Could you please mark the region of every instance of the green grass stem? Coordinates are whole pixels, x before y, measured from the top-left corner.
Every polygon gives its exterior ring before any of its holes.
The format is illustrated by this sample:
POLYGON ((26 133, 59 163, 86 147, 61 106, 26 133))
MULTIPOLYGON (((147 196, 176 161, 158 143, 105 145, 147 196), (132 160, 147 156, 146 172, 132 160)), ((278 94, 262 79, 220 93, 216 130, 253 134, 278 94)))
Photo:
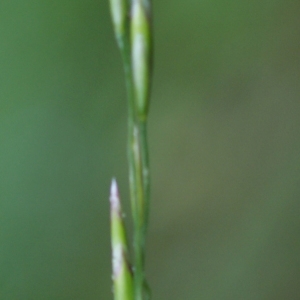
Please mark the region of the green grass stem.
POLYGON ((147 125, 149 102, 149 97, 151 70, 151 57, 152 51, 151 46, 152 36, 150 18, 150 1, 142 0, 128 0, 130 3, 125 0, 110 0, 112 17, 116 38, 122 57, 125 75, 128 103, 128 146, 129 182, 132 214, 134 227, 133 249, 134 251, 134 300, 150 299, 150 292, 145 277, 145 252, 146 236, 149 212, 150 189, 148 149, 147 138, 147 125))

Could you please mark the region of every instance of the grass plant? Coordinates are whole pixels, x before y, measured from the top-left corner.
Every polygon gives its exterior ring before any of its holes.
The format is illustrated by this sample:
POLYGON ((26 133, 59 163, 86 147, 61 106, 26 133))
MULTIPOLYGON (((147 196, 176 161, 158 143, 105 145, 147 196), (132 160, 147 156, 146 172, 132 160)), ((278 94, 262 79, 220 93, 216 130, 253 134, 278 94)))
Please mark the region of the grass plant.
POLYGON ((110 0, 111 15, 116 39, 122 57, 125 74, 128 103, 128 147, 129 181, 131 206, 134 229, 133 238, 133 259, 132 274, 127 253, 128 246, 125 237, 125 229, 121 217, 121 204, 116 205, 119 200, 116 181, 112 180, 111 193, 111 233, 112 245, 114 300, 139 300, 150 299, 150 293, 145 276, 145 247, 149 210, 150 190, 149 167, 147 137, 147 123, 149 107, 152 60, 151 0, 110 0), (132 281, 133 287, 130 287, 132 281))

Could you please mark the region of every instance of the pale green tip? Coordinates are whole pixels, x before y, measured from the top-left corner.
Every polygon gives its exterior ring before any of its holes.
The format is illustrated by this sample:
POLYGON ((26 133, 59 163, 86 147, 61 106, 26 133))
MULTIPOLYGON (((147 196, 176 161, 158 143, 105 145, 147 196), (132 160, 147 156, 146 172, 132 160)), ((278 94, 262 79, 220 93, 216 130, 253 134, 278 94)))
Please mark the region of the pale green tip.
POLYGON ((125 228, 122 216, 122 212, 118 188, 117 183, 115 179, 113 179, 111 185, 110 196, 111 218, 111 236, 112 258, 112 274, 113 284, 114 300, 134 300, 133 281, 132 274, 128 258, 128 251, 125 228))
POLYGON ((149 97, 151 70, 151 39, 150 12, 150 6, 146 5, 141 0, 133 0, 131 15, 131 39, 132 61, 133 82, 134 86, 136 107, 139 115, 144 120, 147 116, 149 104, 149 97))

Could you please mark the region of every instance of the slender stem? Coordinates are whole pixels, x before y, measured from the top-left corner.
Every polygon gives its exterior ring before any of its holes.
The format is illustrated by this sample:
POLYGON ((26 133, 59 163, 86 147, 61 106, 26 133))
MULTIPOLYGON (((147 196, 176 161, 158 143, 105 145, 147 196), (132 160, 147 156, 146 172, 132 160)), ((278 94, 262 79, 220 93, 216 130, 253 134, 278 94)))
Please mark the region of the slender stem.
POLYGON ((140 135, 139 139, 140 139, 141 154, 142 160, 142 173, 143 183, 144 193, 145 213, 144 217, 145 219, 145 232, 147 229, 149 214, 150 190, 150 182, 149 161, 148 147, 147 128, 147 120, 144 120, 139 123, 140 132, 139 130, 140 135))
POLYGON ((129 178, 130 194, 132 214, 134 219, 135 219, 137 207, 136 206, 137 201, 136 180, 136 169, 134 155, 133 147, 134 141, 134 134, 133 136, 135 120, 134 97, 132 77, 131 61, 130 44, 127 38, 126 41, 122 44, 121 51, 123 61, 125 76, 127 93, 128 103, 128 130, 127 151, 129 167, 129 178))
POLYGON ((135 288, 135 299, 140 300, 144 299, 143 295, 148 293, 148 298, 150 297, 148 285, 145 278, 145 253, 146 235, 149 211, 149 169, 148 156, 147 133, 147 126, 146 121, 138 121, 135 128, 134 136, 136 143, 135 151, 138 151, 135 154, 135 158, 140 160, 135 162, 137 167, 136 171, 138 178, 137 177, 138 191, 138 197, 139 209, 138 213, 141 215, 137 219, 135 238, 136 267, 135 288))
POLYGON ((145 239, 149 207, 149 174, 148 157, 146 121, 141 121, 137 120, 134 98, 132 78, 130 51, 129 45, 125 42, 122 46, 121 51, 123 59, 128 99, 128 151, 129 173, 129 180, 131 201, 132 213, 134 224, 134 274, 135 300, 142 300, 143 298, 145 283, 145 275, 144 271, 145 265, 145 239))
POLYGON ((149 18, 151 14, 150 8, 151 0, 110 0, 114 27, 119 48, 122 56, 125 74, 128 100, 128 146, 129 180, 130 189, 131 205, 134 227, 134 238, 133 242, 134 254, 134 300, 150 299, 150 291, 147 283, 145 279, 145 250, 146 234, 149 211, 149 198, 150 188, 148 154, 147 135, 147 115, 148 113, 151 60, 151 35, 150 22, 149 18), (129 18, 129 12, 128 7, 131 10, 129 18))
POLYGON ((136 201, 136 215, 133 216, 135 225, 134 241, 135 257, 135 270, 134 274, 135 294, 135 300, 142 300, 143 298, 145 279, 145 275, 144 271, 145 267, 145 246, 146 224, 146 216, 147 212, 145 192, 144 177, 143 175, 145 170, 144 161, 143 145, 141 137, 143 136, 140 124, 139 122, 135 122, 133 130, 133 142, 131 145, 131 150, 133 154, 134 158, 134 177, 135 181, 136 201))

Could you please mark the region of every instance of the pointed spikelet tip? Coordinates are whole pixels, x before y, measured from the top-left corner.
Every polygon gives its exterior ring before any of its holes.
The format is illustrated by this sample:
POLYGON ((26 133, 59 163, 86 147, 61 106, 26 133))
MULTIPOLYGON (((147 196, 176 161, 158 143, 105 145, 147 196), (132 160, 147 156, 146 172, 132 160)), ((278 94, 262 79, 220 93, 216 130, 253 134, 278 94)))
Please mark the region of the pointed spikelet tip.
POLYGON ((110 192, 110 199, 111 209, 114 210, 119 210, 120 208, 120 203, 118 187, 117 182, 115 178, 113 178, 111 183, 110 192))

